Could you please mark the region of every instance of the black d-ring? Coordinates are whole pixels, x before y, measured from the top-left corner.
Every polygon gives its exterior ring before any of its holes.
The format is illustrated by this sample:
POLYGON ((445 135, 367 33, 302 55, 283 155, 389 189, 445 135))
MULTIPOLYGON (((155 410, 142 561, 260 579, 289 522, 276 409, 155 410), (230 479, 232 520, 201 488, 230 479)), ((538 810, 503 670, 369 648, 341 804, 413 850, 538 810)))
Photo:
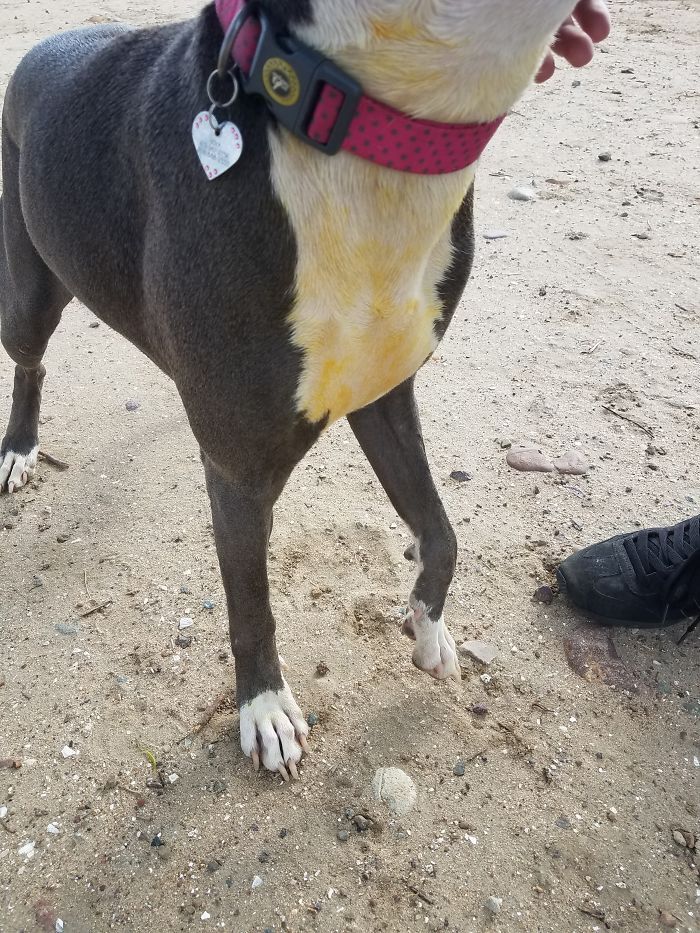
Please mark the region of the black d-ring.
POLYGON ((217 69, 218 76, 223 79, 230 68, 230 62, 233 46, 240 32, 250 13, 245 4, 227 29, 219 54, 217 69))

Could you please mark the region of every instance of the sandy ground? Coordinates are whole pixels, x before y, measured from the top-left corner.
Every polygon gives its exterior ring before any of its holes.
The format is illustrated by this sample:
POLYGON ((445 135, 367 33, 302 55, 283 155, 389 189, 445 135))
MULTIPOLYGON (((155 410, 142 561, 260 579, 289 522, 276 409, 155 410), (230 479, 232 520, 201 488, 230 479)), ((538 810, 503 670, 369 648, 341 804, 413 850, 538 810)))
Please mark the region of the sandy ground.
MULTIPOLYGON (((673 830, 699 833, 698 636, 677 647, 679 630, 616 633, 615 640, 638 693, 585 681, 568 667, 563 643, 579 621, 560 600, 547 607, 530 598, 563 554, 623 528, 674 521, 699 509, 700 481, 698 170, 700 9, 694 2, 615 0, 615 33, 585 74, 566 70, 522 101, 484 160, 478 184, 478 262, 460 311, 438 356, 419 377, 427 447, 459 540, 459 565, 446 612, 457 641, 480 636, 499 650, 488 672, 465 657, 462 683, 436 684, 413 668, 396 620, 412 580, 402 552, 409 540, 344 424, 334 427, 299 468, 279 506, 271 550, 271 570, 281 649, 302 707, 319 718, 301 783, 287 788, 268 775, 254 776, 238 747, 236 711, 225 703, 199 733, 196 726, 233 682, 224 605, 198 454, 173 387, 145 359, 78 305, 70 306, 49 351, 43 419, 43 449, 71 463, 67 474, 44 465, 24 494, 0 500, 0 757, 17 759, 20 769, 0 772, 0 930, 64 930, 68 933, 109 930, 358 930, 563 931, 700 929, 700 889, 696 854, 673 839, 673 830), (538 444, 552 454, 579 448, 592 465, 584 479, 514 473, 505 465, 504 441, 538 444), (400 820, 372 799, 370 783, 376 768, 402 767, 418 785, 418 805, 400 820), (514 183, 531 180, 541 195, 535 203, 515 203, 506 197, 514 183), (175 645, 182 616, 193 617, 191 648, 175 645), (156 756, 166 789, 148 788, 154 778, 145 748, 156 756), (358 833, 347 809, 374 819, 371 831, 358 833), (606 404, 649 428, 647 432, 604 409, 606 404), (491 895, 503 899, 497 915, 484 907, 491 895), (472 473, 469 483, 449 479, 456 468, 472 473), (483 233, 506 230, 509 237, 488 242, 483 233)), ((96 6, 81 0, 5 0, 0 7, 0 82, 4 86, 21 53, 46 34, 90 21, 96 6)), ((149 23, 195 12, 196 2, 145 4, 117 0, 99 7, 99 17, 149 23)), ((9 412, 12 367, 2 359, 0 413, 9 412)))

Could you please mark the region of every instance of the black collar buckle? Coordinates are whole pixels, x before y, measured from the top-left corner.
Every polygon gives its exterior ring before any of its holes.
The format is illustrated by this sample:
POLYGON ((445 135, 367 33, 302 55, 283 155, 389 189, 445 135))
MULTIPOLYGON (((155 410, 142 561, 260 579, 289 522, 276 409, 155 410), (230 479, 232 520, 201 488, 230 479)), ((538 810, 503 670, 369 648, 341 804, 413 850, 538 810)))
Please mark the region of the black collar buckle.
POLYGON ((243 89, 246 93, 261 95, 279 122, 306 143, 331 156, 340 150, 363 93, 360 85, 331 61, 291 36, 278 33, 261 10, 257 15, 262 29, 249 74, 240 76, 243 89), (327 141, 322 143, 310 137, 308 130, 324 85, 330 85, 341 93, 344 99, 327 141))

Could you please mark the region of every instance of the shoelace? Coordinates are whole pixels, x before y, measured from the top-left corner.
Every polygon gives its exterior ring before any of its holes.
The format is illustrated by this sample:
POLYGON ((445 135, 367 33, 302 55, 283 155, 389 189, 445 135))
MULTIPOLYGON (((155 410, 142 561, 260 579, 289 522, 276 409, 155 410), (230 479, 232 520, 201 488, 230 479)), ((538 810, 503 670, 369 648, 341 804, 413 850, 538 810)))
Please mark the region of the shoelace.
POLYGON ((679 568, 672 574, 666 587, 664 621, 669 611, 677 606, 681 611, 692 622, 678 641, 679 646, 695 630, 700 623, 700 548, 690 558, 685 565, 679 568))
POLYGON ((646 578, 659 574, 663 577, 675 568, 685 564, 691 556, 700 550, 700 514, 669 529, 662 528, 641 531, 637 535, 631 536, 623 542, 637 577, 642 581, 646 578))
POLYGON ((664 609, 664 622, 671 609, 677 609, 692 622, 677 644, 681 644, 700 623, 700 514, 668 529, 645 530, 623 542, 637 578, 650 584, 655 577, 667 578, 661 590, 664 609))

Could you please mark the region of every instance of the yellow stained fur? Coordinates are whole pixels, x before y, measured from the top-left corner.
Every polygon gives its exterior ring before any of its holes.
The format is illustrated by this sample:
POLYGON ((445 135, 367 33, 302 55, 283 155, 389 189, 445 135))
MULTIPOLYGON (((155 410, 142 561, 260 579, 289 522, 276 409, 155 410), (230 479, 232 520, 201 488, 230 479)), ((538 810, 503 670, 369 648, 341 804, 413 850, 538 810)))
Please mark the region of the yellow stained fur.
POLYGON ((313 422, 327 417, 329 423, 375 400, 415 373, 436 348, 434 326, 442 312, 436 288, 451 262, 451 221, 474 175, 471 170, 437 178, 410 176, 388 171, 342 153, 330 159, 311 150, 303 143, 287 135, 272 139, 274 186, 290 217, 298 245, 296 296, 290 319, 293 342, 303 353, 303 369, 296 397, 298 410, 313 422))
MULTIPOLYGON (((436 178, 397 173, 343 153, 328 159, 284 132, 270 135, 273 186, 289 216, 298 247, 295 301, 290 317, 293 343, 302 353, 302 371, 296 396, 297 409, 312 421, 336 419, 375 400, 416 372, 437 346, 433 328, 442 311, 436 289, 451 262, 451 221, 474 177, 475 168, 436 178)), ((491 120, 507 111, 530 82, 553 30, 572 7, 574 0, 538 0, 530 4, 495 2, 461 3, 430 0, 413 0, 409 5, 385 0, 358 5, 348 0, 323 0, 312 23, 301 28, 303 40, 329 54, 361 83, 367 93, 414 116, 443 121, 470 122, 491 120)))

